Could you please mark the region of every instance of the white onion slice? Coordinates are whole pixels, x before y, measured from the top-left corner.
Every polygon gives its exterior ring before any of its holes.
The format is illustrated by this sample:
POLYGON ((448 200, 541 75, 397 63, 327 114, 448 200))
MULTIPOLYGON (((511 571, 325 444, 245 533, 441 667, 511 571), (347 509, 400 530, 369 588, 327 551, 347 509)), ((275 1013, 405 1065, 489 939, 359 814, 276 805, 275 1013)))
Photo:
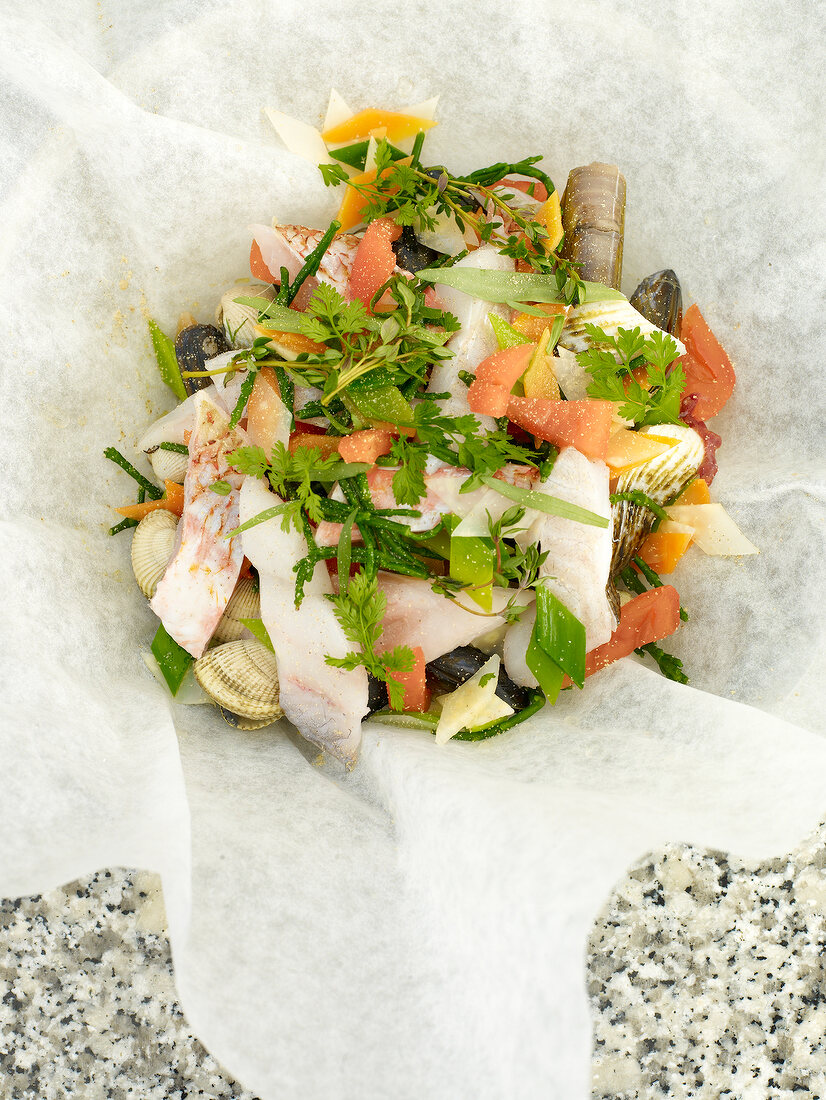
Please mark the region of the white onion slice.
POLYGON ((271 107, 264 107, 266 114, 282 141, 290 152, 314 165, 324 162, 328 159, 328 151, 318 129, 300 120, 291 117, 271 107))

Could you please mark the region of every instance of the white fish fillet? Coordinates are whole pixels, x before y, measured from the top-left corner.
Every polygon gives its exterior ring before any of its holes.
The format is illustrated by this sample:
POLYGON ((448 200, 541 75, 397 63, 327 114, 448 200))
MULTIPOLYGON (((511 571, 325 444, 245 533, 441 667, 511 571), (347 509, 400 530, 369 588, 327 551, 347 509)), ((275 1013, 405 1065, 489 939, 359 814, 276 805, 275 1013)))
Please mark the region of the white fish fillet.
MULTIPOLYGON (((500 614, 482 615, 469 597, 460 594, 458 603, 434 592, 429 581, 381 571, 378 576, 380 589, 388 599, 380 645, 382 649, 390 649, 397 645, 421 646, 426 663, 503 625, 506 620, 500 614), (465 610, 461 603, 473 609, 465 610)), ((493 611, 500 611, 514 593, 506 589, 493 588, 493 611)))
MULTIPOLYGON (((368 711, 367 675, 363 667, 349 672, 326 664, 325 656, 343 657, 352 648, 334 615, 334 606, 324 595, 332 590, 325 565, 319 563, 299 608, 294 607, 295 577, 291 567, 308 552, 305 539, 298 531, 283 532, 280 517, 253 527, 242 534, 243 550, 259 572, 261 617, 273 644, 278 665, 280 703, 286 716, 303 736, 350 765, 355 762, 361 738, 361 721, 368 711)), ((282 502, 261 480, 247 477, 241 491, 240 513, 242 523, 282 502)))
MULTIPOLYGON (((446 346, 455 353, 452 358, 434 363, 428 387, 430 393, 448 392, 451 396, 439 404, 445 415, 452 416, 468 415, 470 411, 467 400, 468 388, 458 375, 461 370, 474 373, 481 361, 498 350, 498 345, 488 318, 489 312, 508 320, 511 312, 506 305, 495 304, 440 284, 436 289, 444 308, 457 317, 462 327, 451 337, 446 346)), ((493 245, 484 245, 457 262, 455 267, 485 270, 513 271, 515 267, 514 259, 501 255, 493 245)), ((493 430, 496 422, 490 417, 474 413, 485 430, 493 430)))
MULTIPOLYGON (((152 423, 138 440, 137 449, 147 452, 156 447, 162 442, 186 443, 185 432, 192 432, 195 421, 195 410, 196 398, 201 394, 205 394, 224 411, 231 414, 238 399, 242 385, 247 373, 245 368, 234 373, 230 381, 226 381, 227 375, 216 375, 216 381, 191 395, 170 411, 152 423)), ((228 365, 230 360, 238 352, 232 351, 209 360, 210 369, 216 369, 228 365)))
POLYGON ((184 483, 184 510, 178 528, 177 547, 150 604, 171 637, 196 658, 202 655, 224 611, 237 582, 243 560, 243 550, 238 539, 225 539, 225 535, 238 526, 240 486, 243 478, 229 466, 225 455, 247 442, 245 434, 238 429, 229 431, 229 416, 202 390, 194 398, 194 424, 189 443, 189 462, 184 483), (224 480, 232 487, 229 495, 221 495, 211 490, 212 483, 224 480))
MULTIPOLYGON (((542 513, 518 541, 538 543, 548 555, 540 570, 552 592, 585 626, 587 652, 609 640, 616 624, 605 591, 609 576, 612 548, 611 527, 601 528, 542 513)), ((604 462, 587 458, 574 448, 568 447, 560 451, 550 475, 537 487, 538 491, 560 498, 610 519, 609 472, 604 462)))

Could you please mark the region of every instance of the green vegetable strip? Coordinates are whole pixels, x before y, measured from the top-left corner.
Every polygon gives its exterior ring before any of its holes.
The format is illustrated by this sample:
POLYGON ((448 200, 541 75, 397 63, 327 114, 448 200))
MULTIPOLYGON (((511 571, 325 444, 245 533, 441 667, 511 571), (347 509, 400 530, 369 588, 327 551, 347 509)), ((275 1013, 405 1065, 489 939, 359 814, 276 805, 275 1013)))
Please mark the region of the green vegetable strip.
POLYGON ((164 495, 163 491, 146 478, 114 447, 108 447, 103 451, 104 456, 122 469, 142 487, 151 500, 158 500, 164 495))
POLYGON ((484 484, 507 498, 524 507, 569 519, 588 525, 604 528, 609 527, 609 520, 590 511, 547 494, 514 486, 490 475, 484 475, 481 479, 484 484))
MULTIPOLYGON (((369 142, 365 140, 328 152, 331 158, 364 172, 369 142)), ((387 147, 393 161, 405 158, 408 154, 389 143, 387 147)))
POLYGON ((529 338, 494 313, 488 313, 488 318, 497 340, 500 350, 504 350, 511 347, 532 342, 529 338))
MULTIPOLYGON (((421 130, 417 132, 411 152, 411 166, 420 166, 420 156, 426 134, 425 130, 421 130)), ((395 148, 391 145, 389 147, 391 151, 395 148)))
POLYGON ((137 499, 137 503, 144 503, 146 498, 146 491, 144 487, 140 486, 138 490, 137 499))
POLYGON ((238 399, 231 415, 229 423, 229 429, 234 429, 240 420, 255 383, 258 371, 250 370, 243 382, 240 390, 238 399))
POLYGON ((543 583, 536 586, 536 599, 537 615, 535 629, 536 641, 549 657, 566 672, 574 683, 580 688, 584 686, 586 642, 584 626, 543 583))
POLYGON ((349 576, 350 572, 353 528, 358 513, 353 509, 344 520, 338 544, 337 562, 339 589, 340 593, 346 593, 349 585, 349 576))
POLYGON ((672 655, 667 653, 654 643, 650 643, 642 647, 638 648, 634 651, 640 656, 648 655, 656 662, 663 675, 670 679, 683 684, 689 684, 689 677, 684 673, 682 663, 679 659, 672 655))
POLYGON ((159 444, 159 449, 175 453, 184 454, 189 454, 189 449, 187 445, 164 441, 159 444))
MULTIPOLYGON (((495 271, 451 267, 447 268, 429 268, 418 271, 417 276, 420 280, 449 286, 489 302, 504 303, 552 303, 562 301, 556 275, 495 271)), ((603 285, 585 281, 586 302, 601 300, 625 300, 621 293, 603 285)))
POLYGON ((132 518, 125 518, 108 530, 109 535, 112 536, 117 534, 124 530, 137 526, 139 521, 132 518))
POLYGON ((257 640, 263 644, 272 652, 274 652, 274 647, 267 631, 261 619, 251 618, 241 618, 237 620, 247 627, 257 640))
POLYGON ((283 403, 290 412, 292 417, 291 430, 293 429, 295 424, 294 411, 294 402, 295 388, 292 380, 285 369, 280 366, 275 366, 275 371, 278 382, 280 396, 283 403))
POLYGON ((160 375, 165 384, 169 386, 180 400, 185 400, 188 395, 183 383, 175 351, 174 342, 166 336, 154 321, 150 319, 148 325, 160 375))
POLYGON ((545 704, 546 700, 545 696, 541 690, 532 691, 531 699, 526 707, 512 715, 485 726, 459 733, 454 736, 453 740, 466 741, 477 741, 489 738, 500 734, 523 722, 541 709, 545 704))
POLYGON ((526 654, 526 664, 536 678, 543 693, 549 703, 554 704, 559 694, 564 677, 564 672, 540 646, 536 636, 536 627, 535 625, 526 654))
POLYGON ((556 189, 554 183, 548 175, 536 166, 536 162, 543 158, 540 156, 526 158, 519 162, 500 162, 474 172, 459 179, 481 186, 491 186, 510 174, 516 174, 531 177, 539 180, 544 184, 549 197, 556 189))
POLYGON ((610 494, 609 499, 612 504, 624 501, 635 504, 641 507, 646 507, 661 520, 667 520, 668 516, 665 510, 652 498, 643 492, 638 490, 629 490, 610 494))
POLYGON ((286 300, 285 304, 289 307, 306 279, 316 274, 322 259, 336 233, 341 227, 339 221, 332 221, 314 250, 308 255, 302 267, 289 287, 285 296, 286 300))
POLYGON ((151 650, 173 696, 177 693, 183 679, 193 662, 193 657, 169 636, 161 623, 151 644, 151 650))
MULTIPOLYGON (((656 572, 647 565, 639 556, 635 556, 633 560, 636 566, 645 577, 651 587, 662 587, 664 583, 656 572)), ((679 613, 681 621, 688 621, 689 616, 686 610, 681 605, 679 613)))

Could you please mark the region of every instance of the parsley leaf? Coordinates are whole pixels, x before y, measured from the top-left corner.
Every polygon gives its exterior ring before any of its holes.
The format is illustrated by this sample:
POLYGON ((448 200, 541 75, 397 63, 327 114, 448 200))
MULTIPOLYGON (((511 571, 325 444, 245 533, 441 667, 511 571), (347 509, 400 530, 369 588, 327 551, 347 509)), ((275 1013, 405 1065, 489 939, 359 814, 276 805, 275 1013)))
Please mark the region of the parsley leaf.
POLYGON ((587 392, 590 397, 606 399, 620 404, 619 414, 639 426, 678 422, 681 395, 685 381, 685 373, 681 365, 673 365, 679 357, 677 345, 671 336, 658 330, 644 337, 638 327, 629 330, 618 327, 616 336, 611 336, 596 325, 586 325, 585 330, 595 346, 577 355, 577 361, 593 376, 587 392), (639 382, 631 372, 638 366, 645 366, 646 384, 639 382))
POLYGON ((347 591, 325 597, 335 605, 335 615, 347 639, 360 648, 349 652, 343 658, 325 657, 327 665, 351 670, 363 666, 370 674, 386 683, 391 707, 396 711, 402 708, 404 696, 404 686, 392 677, 392 672, 410 671, 416 661, 413 653, 407 646, 399 646, 377 655, 375 648, 381 636, 386 605, 386 596, 379 591, 376 577, 370 577, 364 572, 359 572, 350 581, 347 591))

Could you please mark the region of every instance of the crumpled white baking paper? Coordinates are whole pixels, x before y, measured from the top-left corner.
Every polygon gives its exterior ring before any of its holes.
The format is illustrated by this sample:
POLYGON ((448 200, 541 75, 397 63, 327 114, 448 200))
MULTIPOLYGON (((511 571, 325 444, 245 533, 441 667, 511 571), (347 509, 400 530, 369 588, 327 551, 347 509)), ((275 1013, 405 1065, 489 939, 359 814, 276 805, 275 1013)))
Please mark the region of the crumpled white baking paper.
POLYGON ((824 282, 821 46, 810 6, 740 3, 478 2, 472 5, 314 2, 39 3, 0 6, 2 149, 0 155, 4 621, 0 894, 38 891, 106 865, 142 866, 162 872, 181 1003, 198 1035, 231 1072, 262 1097, 585 1097, 588 1093, 590 1030, 584 984, 584 943, 594 915, 629 862, 670 839, 722 848, 754 860, 789 849, 823 817, 826 744, 822 739, 824 473, 821 323, 824 282), (734 359, 739 387, 713 426, 725 439, 715 493, 763 553, 745 560, 707 559, 693 550, 676 578, 692 617, 675 642, 694 684, 681 687, 628 659, 520 728, 494 741, 436 748, 430 735, 367 727, 360 766, 350 775, 312 765, 314 753, 289 729, 237 734, 206 708, 169 708, 138 655, 155 628, 129 570, 129 535, 108 539, 113 505, 133 498, 133 484, 101 456, 111 442, 129 453, 145 425, 173 403, 155 374, 144 317, 151 313, 168 331, 185 308, 208 321, 221 290, 245 270, 249 224, 273 217, 324 225, 336 204, 313 168, 284 151, 260 111, 266 103, 319 122, 332 84, 355 106, 400 106, 439 92, 441 125, 428 136, 429 157, 462 169, 542 151, 560 187, 571 167, 597 159, 618 162, 628 182, 624 289, 660 267, 674 266, 734 359))

